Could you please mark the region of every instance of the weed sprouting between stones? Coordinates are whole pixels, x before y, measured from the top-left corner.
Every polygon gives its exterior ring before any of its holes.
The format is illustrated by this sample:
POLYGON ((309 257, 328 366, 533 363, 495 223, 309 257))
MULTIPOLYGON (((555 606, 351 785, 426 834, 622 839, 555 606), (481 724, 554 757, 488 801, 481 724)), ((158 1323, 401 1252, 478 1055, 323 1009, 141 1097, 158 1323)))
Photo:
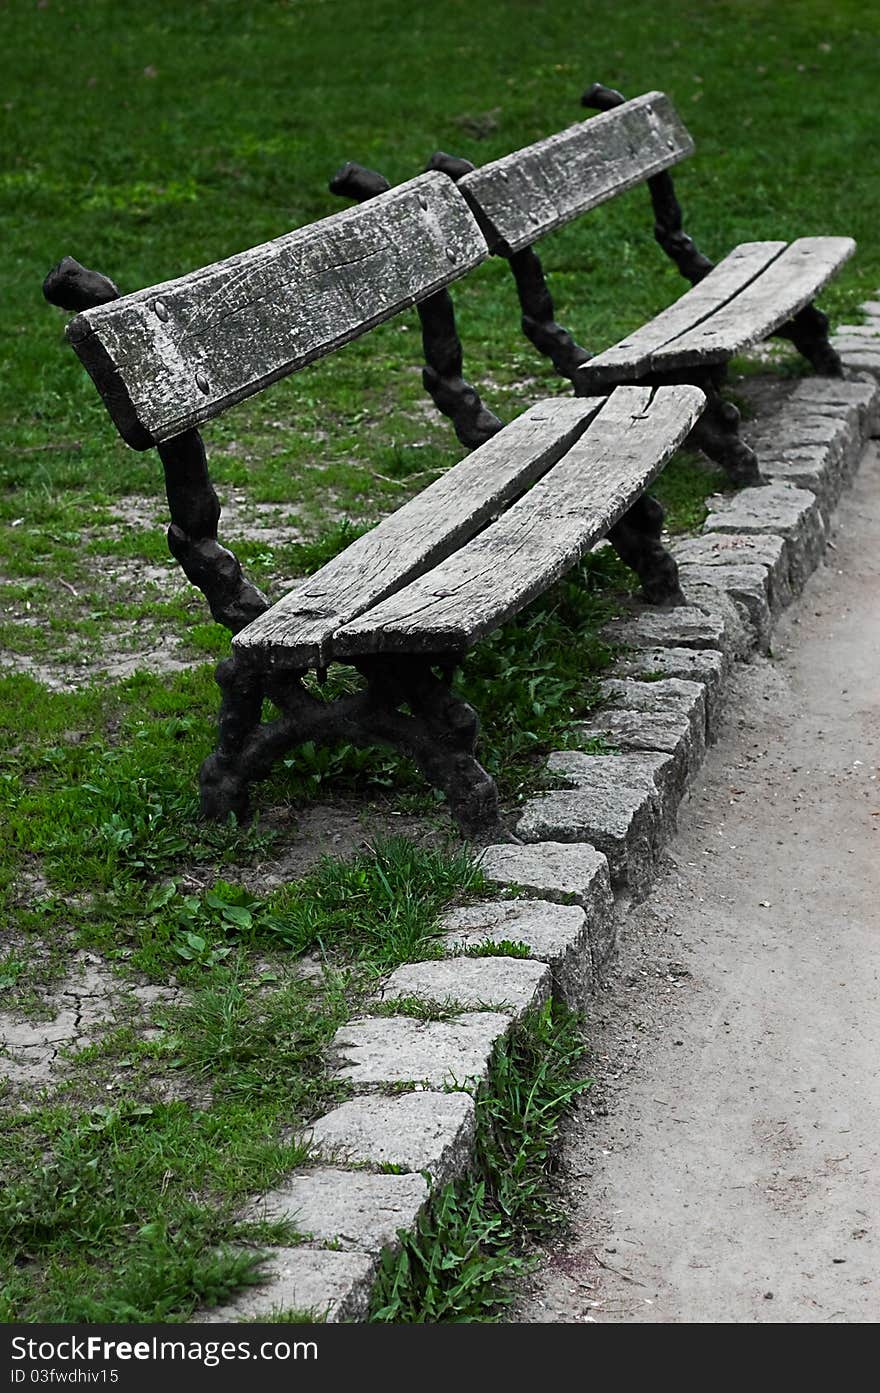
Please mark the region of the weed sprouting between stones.
POLYGON ((417 847, 405 838, 390 838, 374 845, 370 852, 343 863, 326 857, 313 873, 273 897, 271 931, 298 953, 317 950, 328 957, 358 961, 379 968, 390 968, 405 962, 442 954, 436 927, 441 909, 460 897, 489 891, 472 851, 464 846, 443 851, 417 847))
POLYGON ((576 1096, 591 1086, 580 1074, 585 1050, 580 1019, 558 1004, 550 1003, 526 1016, 495 1048, 488 1081, 477 1097, 476 1153, 473 1171, 435 1191, 414 1232, 403 1238, 400 1253, 384 1256, 373 1298, 372 1320, 391 1323, 410 1322, 491 1321, 500 1319, 511 1298, 511 1285, 529 1266, 525 1243, 564 1230, 567 1220, 553 1197, 550 1183, 561 1117, 576 1096))

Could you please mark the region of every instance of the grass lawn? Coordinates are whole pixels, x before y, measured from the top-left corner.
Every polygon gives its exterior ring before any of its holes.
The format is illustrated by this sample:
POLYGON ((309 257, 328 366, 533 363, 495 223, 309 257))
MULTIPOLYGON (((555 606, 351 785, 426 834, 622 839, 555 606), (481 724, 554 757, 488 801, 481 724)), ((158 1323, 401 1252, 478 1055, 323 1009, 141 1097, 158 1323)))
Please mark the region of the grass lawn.
MULTIPOLYGON (((0 1154, 0 1318, 8 1320, 178 1320, 244 1282, 254 1261, 231 1241, 295 1242, 290 1230, 238 1224, 241 1200, 304 1161, 301 1127, 342 1094, 326 1065, 326 1045, 384 968, 438 951, 432 934, 444 905, 480 890, 479 876, 415 774, 386 752, 304 750, 258 792, 259 819, 247 828, 207 828, 196 821, 195 770, 212 743, 216 701, 213 666, 229 642, 167 558, 159 462, 123 446, 39 289, 47 269, 67 253, 111 276, 124 292, 169 278, 339 209, 326 182, 348 158, 378 168, 394 183, 413 176, 436 148, 482 163, 581 118, 579 93, 596 79, 634 95, 657 86, 670 94, 696 139, 697 153, 675 175, 689 233, 716 260, 740 240, 848 233, 860 250, 821 299, 832 318, 849 319, 880 283, 880 189, 870 167, 880 66, 877 19, 860 0, 704 0, 671 4, 511 0, 429 9, 391 0, 208 0, 181 7, 166 0, 3 0, 0 196, 4 301, 0 366, 0 891, 7 934, 0 950, 0 1022, 22 1021, 35 1041, 73 1000, 104 1003, 47 1092, 39 1068, 0 1088, 6 1111, 0 1154)), ((407 314, 229 413, 204 433, 230 540, 253 579, 274 597, 464 453, 422 396, 417 319, 407 314)), ((484 717, 483 758, 514 805, 573 714, 588 709, 609 652, 597 634, 629 583, 618 564, 597 557, 471 656, 460 682, 484 717)), ((668 303, 684 286, 654 244, 646 191, 638 189, 550 238, 541 250, 560 322, 597 351, 668 303)), ((513 283, 502 263, 488 263, 455 288, 469 376, 502 417, 564 387, 520 335, 513 283)), ((718 473, 679 455, 657 486, 673 527, 695 526, 718 473)), ((389 1318, 461 1319, 458 1301, 424 1283, 420 1306, 388 1271, 381 1296, 389 1318)), ((447 1231, 486 1237, 506 1201, 486 1160, 480 1216, 467 1228, 468 1196, 445 1197, 447 1231)), ((496 1241, 509 1269, 516 1255, 506 1228, 496 1241)), ((484 1157, 505 1153, 488 1122, 484 1157)), ((785 352, 780 371, 801 371, 785 352)))

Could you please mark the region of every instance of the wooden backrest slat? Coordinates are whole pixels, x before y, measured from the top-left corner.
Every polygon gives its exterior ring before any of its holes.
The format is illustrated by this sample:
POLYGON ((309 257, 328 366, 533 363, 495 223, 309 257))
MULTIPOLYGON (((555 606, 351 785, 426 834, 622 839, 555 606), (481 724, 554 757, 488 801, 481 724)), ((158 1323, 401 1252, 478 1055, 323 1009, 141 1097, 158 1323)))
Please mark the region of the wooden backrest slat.
POLYGON ((466 174, 457 182, 482 225, 491 249, 505 255, 517 251, 584 212, 677 163, 693 152, 693 142, 665 94, 651 92, 466 174))
POLYGON ((149 288, 78 315, 67 328, 70 341, 95 382, 120 433, 133 448, 143 449, 183 433, 329 352, 460 277, 488 256, 486 244, 462 195, 444 175, 432 171, 371 200, 182 277, 149 288))

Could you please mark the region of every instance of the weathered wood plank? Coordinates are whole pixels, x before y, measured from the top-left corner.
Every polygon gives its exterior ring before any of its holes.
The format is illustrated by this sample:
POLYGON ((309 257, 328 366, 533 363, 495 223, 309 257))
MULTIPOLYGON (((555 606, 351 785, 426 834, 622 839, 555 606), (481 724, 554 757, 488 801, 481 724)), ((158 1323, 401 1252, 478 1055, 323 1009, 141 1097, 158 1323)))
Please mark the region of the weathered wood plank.
POLYGON ((519 250, 571 219, 684 159, 694 151, 692 140, 664 93, 651 92, 466 174, 458 183, 484 229, 491 249, 504 256, 519 250))
POLYGON ((855 251, 856 243, 849 237, 806 237, 794 241, 754 280, 702 325, 687 331, 652 355, 652 365, 659 370, 693 366, 735 353, 765 338, 812 300, 837 270, 855 251))
POLYGON ((572 400, 550 399, 536 404, 322 568, 316 574, 298 583, 289 593, 235 637, 233 645, 237 655, 264 664, 275 662, 288 666, 324 666, 333 656, 331 637, 335 630, 454 552, 559 459, 580 436, 603 403, 601 398, 572 400))
POLYGON ((341 657, 388 651, 425 652, 461 651, 517 613, 571 567, 617 521, 646 488, 698 418, 705 401, 703 393, 693 386, 657 387, 620 387, 609 397, 584 434, 546 475, 498 520, 444 562, 340 630, 333 639, 334 653, 341 657))
POLYGON ((578 377, 598 390, 626 378, 639 378, 651 370, 653 355, 687 331, 703 323, 756 278, 785 250, 787 244, 782 241, 742 243, 712 270, 709 275, 653 319, 605 351, 596 355, 579 369, 578 377))
POLYGON ((93 378, 119 431, 130 445, 142 449, 180 434, 329 352, 463 275, 488 255, 485 242, 457 188, 444 175, 431 171, 370 201, 179 278, 149 288, 78 315, 68 327, 68 337, 93 378))

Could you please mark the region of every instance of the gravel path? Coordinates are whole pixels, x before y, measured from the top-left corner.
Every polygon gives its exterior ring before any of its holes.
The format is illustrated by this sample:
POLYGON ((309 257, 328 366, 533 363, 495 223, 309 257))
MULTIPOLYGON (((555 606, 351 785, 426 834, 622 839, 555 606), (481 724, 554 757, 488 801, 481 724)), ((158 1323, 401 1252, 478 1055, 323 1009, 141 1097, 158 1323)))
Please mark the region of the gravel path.
POLYGON ((725 727, 681 809, 666 868, 650 900, 629 918, 618 973, 598 1003, 591 1030, 598 1086, 587 1098, 566 1142, 564 1183, 577 1234, 567 1249, 548 1256, 515 1313, 524 1322, 872 1322, 880 1318, 880 1088, 878 1084, 880 887, 880 454, 875 443, 837 514, 834 547, 773 635, 773 657, 740 669, 730 692, 725 727))

